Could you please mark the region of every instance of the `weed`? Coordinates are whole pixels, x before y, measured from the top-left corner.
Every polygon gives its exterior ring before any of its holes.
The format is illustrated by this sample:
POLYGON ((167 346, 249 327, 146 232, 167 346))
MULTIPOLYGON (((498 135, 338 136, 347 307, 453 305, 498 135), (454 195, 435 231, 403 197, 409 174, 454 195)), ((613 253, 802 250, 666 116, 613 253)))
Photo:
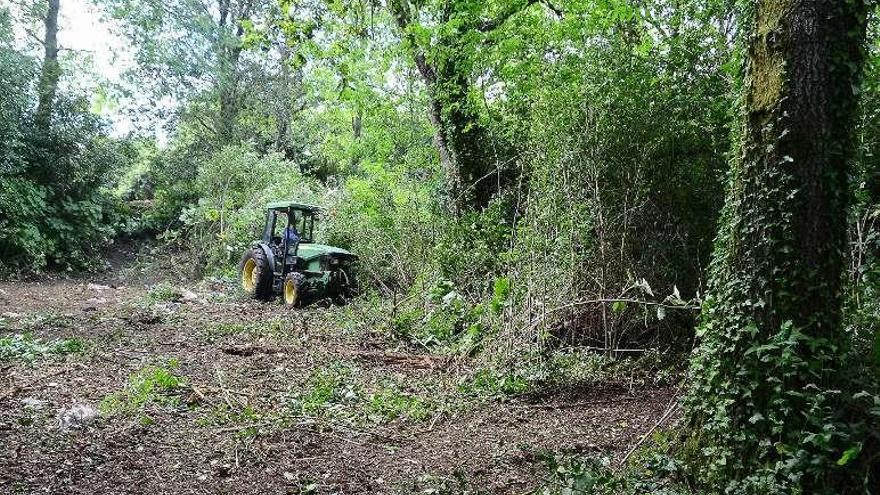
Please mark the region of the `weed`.
POLYGON ((431 406, 422 398, 401 392, 395 386, 387 385, 379 391, 368 395, 365 407, 368 417, 375 422, 388 422, 402 417, 416 421, 423 421, 431 415, 431 406))
POLYGON ((484 368, 479 370, 470 378, 463 379, 459 384, 459 391, 467 395, 471 395, 483 397, 493 397, 525 393, 532 388, 532 383, 523 375, 515 371, 502 373, 489 368, 484 368))
MULTIPOLYGON (((185 386, 185 380, 174 373, 179 363, 174 359, 170 359, 162 365, 150 366, 141 369, 131 374, 125 387, 122 391, 110 394, 103 399, 100 406, 101 413, 105 416, 110 416, 118 414, 129 415, 139 412, 150 405, 165 407, 171 407, 179 405, 179 399, 175 394, 185 386)), ((147 420, 152 421, 148 416, 147 420)), ((144 416, 141 417, 143 423, 144 416)))
MULTIPOLYGON (((536 491, 536 495, 623 495, 649 493, 660 495, 682 495, 690 492, 678 486, 668 477, 668 473, 655 468, 656 464, 652 462, 641 463, 637 469, 621 470, 613 470, 609 458, 567 456, 550 452, 539 452, 538 457, 543 463, 548 473, 543 487, 536 491)), ((667 457, 657 454, 655 458, 669 459, 667 457)))
POLYGON ((20 323, 22 328, 31 331, 53 329, 60 329, 72 327, 73 323, 71 316, 62 313, 48 312, 30 316, 22 319, 20 323))
POLYGON ((340 364, 336 364, 326 369, 315 372, 310 378, 307 391, 294 397, 294 409, 299 409, 304 416, 339 415, 347 404, 357 403, 361 395, 358 388, 348 380, 351 375, 351 369, 340 364))
POLYGON ((487 311, 485 304, 471 305, 458 293, 442 283, 430 291, 428 299, 429 303, 427 310, 423 305, 406 307, 394 312, 394 316, 384 324, 392 336, 402 341, 435 351, 456 354, 472 354, 479 350, 486 329, 481 320, 487 311))
POLYGON ((420 475, 412 491, 430 495, 476 495, 486 493, 473 486, 464 472, 460 470, 455 470, 451 476, 439 476, 428 474, 420 475))
POLYGON ((46 342, 34 337, 29 333, 0 337, 0 361, 6 361, 19 360, 29 362, 46 355, 60 355, 83 352, 86 343, 81 339, 77 338, 62 339, 46 342))
POLYGON ((215 407, 207 414, 199 418, 198 423, 203 426, 219 426, 231 424, 237 424, 254 422, 260 419, 260 415, 250 406, 246 406, 240 409, 234 409, 226 404, 222 404, 215 407))
POLYGON ((640 356, 617 358, 613 358, 593 351, 573 349, 564 349, 556 352, 549 358, 536 367, 536 376, 543 382, 548 384, 571 383, 582 383, 624 382, 629 385, 668 385, 678 381, 682 372, 680 364, 677 369, 674 361, 656 351, 649 351, 640 356))
POLYGON ((430 417, 435 408, 434 404, 425 398, 403 391, 400 385, 390 381, 384 381, 376 387, 366 387, 355 381, 357 370, 340 364, 335 364, 325 369, 317 371, 310 377, 305 392, 295 395, 291 406, 295 415, 340 419, 353 423, 369 422, 375 424, 385 423, 399 419, 422 421, 430 417))
POLYGON ((148 291, 145 297, 148 303, 171 302, 177 300, 181 297, 180 291, 171 285, 166 283, 162 283, 154 286, 148 291))
POLYGON ((247 325, 239 323, 219 323, 208 326, 204 331, 205 337, 212 341, 215 338, 221 338, 226 336, 246 334, 250 332, 252 328, 247 325))
POLYGON ((227 404, 221 404, 216 406, 206 413, 198 418, 197 423, 203 427, 218 426, 241 425, 243 429, 239 430, 239 436, 249 437, 257 435, 256 428, 252 426, 248 426, 263 419, 263 415, 259 414, 252 406, 246 406, 239 408, 234 408, 227 404))

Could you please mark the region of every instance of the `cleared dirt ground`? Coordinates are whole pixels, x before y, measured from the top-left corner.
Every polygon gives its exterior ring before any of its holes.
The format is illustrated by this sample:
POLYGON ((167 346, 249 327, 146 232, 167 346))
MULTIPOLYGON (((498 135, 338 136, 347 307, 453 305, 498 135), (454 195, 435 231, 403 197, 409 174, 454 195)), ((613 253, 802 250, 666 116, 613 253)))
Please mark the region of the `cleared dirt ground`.
POLYGON ((632 389, 612 382, 538 390, 528 394, 494 399, 463 393, 461 386, 475 370, 469 359, 413 353, 377 332, 363 331, 345 322, 357 317, 350 308, 309 308, 290 312, 279 304, 259 304, 245 300, 232 289, 219 285, 176 282, 177 294, 158 299, 152 287, 160 277, 116 269, 107 274, 88 278, 0 282, 0 338, 27 333, 42 343, 74 338, 84 346, 77 352, 40 354, 27 359, 0 359, 0 493, 177 494, 206 493, 382 493, 448 492, 529 493, 542 483, 541 452, 602 453, 618 459, 661 417, 674 393, 668 388, 632 389), (127 390, 137 373, 158 367, 170 368, 182 383, 154 400, 114 411, 111 398, 127 390), (76 404, 102 411, 96 418, 65 428, 60 417, 76 404), (329 380, 330 395, 320 392, 329 380))

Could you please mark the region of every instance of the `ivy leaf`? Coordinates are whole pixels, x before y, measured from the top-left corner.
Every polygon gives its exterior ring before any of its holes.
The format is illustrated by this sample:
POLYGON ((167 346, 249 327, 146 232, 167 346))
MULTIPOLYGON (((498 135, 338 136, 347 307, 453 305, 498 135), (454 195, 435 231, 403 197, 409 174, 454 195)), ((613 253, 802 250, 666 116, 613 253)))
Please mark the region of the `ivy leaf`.
POLYGON ((857 443, 846 450, 843 454, 837 461, 837 466, 844 466, 857 457, 860 452, 862 447, 861 443, 857 443))

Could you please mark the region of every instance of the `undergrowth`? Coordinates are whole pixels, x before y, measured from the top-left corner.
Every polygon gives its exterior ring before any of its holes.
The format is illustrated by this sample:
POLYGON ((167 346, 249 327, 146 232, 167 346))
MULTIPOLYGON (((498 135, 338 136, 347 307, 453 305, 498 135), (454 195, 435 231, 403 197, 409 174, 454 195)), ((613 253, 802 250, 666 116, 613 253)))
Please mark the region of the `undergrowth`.
POLYGON ((0 361, 12 361, 17 360, 29 362, 41 357, 56 355, 57 356, 74 353, 81 353, 87 345, 84 340, 77 338, 58 339, 47 342, 35 337, 29 333, 0 337, 0 361))
POLYGON ((440 412, 440 406, 435 398, 411 391, 401 383, 392 378, 381 379, 371 383, 365 383, 357 379, 361 374, 359 369, 338 363, 316 371, 309 377, 304 389, 293 394, 288 405, 291 415, 333 421, 343 421, 356 424, 385 424, 396 420, 421 422, 440 412))
POLYGON ((181 404, 179 395, 186 385, 186 380, 176 373, 179 364, 176 359, 169 359, 160 364, 147 366, 138 370, 130 375, 123 390, 109 394, 102 400, 99 409, 102 415, 106 417, 118 415, 127 416, 137 415, 139 420, 143 424, 149 424, 154 421, 149 414, 148 409, 153 408, 178 408, 181 404))

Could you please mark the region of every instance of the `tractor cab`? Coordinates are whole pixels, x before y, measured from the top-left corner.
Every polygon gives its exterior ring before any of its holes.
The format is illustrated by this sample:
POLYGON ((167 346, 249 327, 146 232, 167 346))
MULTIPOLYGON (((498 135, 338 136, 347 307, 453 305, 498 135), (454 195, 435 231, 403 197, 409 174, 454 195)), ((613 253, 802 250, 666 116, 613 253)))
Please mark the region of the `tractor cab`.
POLYGON ((268 203, 262 238, 244 253, 240 267, 243 289, 257 300, 269 300, 277 294, 282 295, 285 303, 294 306, 301 305, 305 300, 328 299, 340 302, 354 296, 357 290, 353 267, 358 257, 343 249, 314 242, 315 224, 323 211, 321 207, 290 201, 268 203))
POLYGON ((296 256, 300 244, 314 243, 314 233, 315 223, 321 212, 321 207, 290 202, 276 202, 267 204, 265 225, 263 235, 263 242, 270 245, 280 259, 286 259, 290 256, 296 256))

